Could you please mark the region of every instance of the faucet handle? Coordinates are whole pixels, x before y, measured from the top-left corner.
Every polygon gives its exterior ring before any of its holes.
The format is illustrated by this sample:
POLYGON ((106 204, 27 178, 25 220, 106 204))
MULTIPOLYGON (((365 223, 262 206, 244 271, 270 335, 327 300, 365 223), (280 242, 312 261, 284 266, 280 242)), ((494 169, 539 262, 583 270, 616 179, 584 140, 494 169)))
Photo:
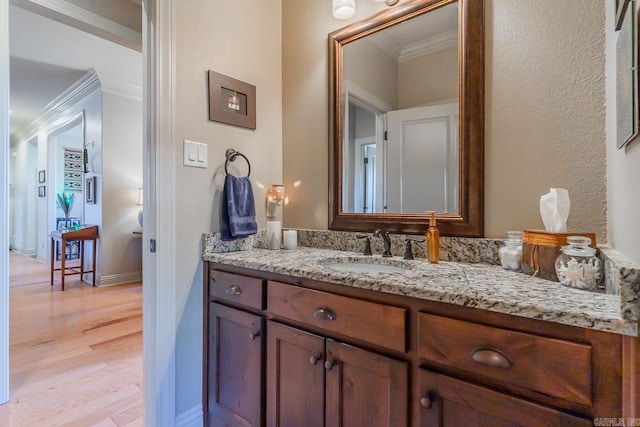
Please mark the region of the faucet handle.
POLYGON ((371 244, 370 237, 367 235, 358 235, 357 238, 361 239, 365 239, 365 247, 363 253, 363 255, 372 255, 371 244))
POLYGON ((410 238, 408 237, 404 239, 406 244, 405 247, 404 259, 409 260, 413 260, 414 258, 412 250, 412 242, 424 242, 425 240, 424 239, 418 240, 420 239, 410 238))

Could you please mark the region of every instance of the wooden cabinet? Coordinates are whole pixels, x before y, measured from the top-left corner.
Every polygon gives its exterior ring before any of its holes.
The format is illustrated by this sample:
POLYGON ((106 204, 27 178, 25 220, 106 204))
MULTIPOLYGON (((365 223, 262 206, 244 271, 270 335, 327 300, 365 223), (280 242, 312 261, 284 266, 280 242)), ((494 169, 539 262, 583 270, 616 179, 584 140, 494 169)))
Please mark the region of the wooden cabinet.
POLYGON ((405 426, 408 422, 408 363, 342 343, 327 339, 326 344, 326 426, 355 426, 370 427, 405 426))
POLYGON ((325 352, 323 338, 300 330, 269 321, 268 326, 267 353, 267 426, 295 427, 299 426, 318 427, 324 426, 325 394, 324 390, 325 378, 324 358, 325 352))
POLYGON ((263 326, 264 318, 215 303, 210 303, 210 331, 208 389, 208 417, 210 426, 262 426, 263 410, 262 400, 263 388, 263 326))
POLYGON ((491 390, 477 385, 422 369, 420 369, 420 427, 480 427, 484 426, 501 427, 531 426, 560 427, 584 427, 593 425, 593 420, 580 418, 546 407, 491 390))
POLYGON ((592 403, 592 345, 550 338, 424 313, 418 313, 418 355, 428 361, 467 371, 506 383, 532 390, 589 407, 592 403))
POLYGON ((405 426, 408 421, 408 364, 388 357, 274 322, 269 321, 267 347, 267 425, 287 427, 312 426, 405 426))
POLYGON ((245 426, 442 426, 589 426, 596 417, 636 417, 637 405, 638 363, 633 364, 640 344, 620 335, 420 299, 219 264, 205 264, 203 405, 206 425, 245 426))
POLYGON ((272 281, 267 283, 268 291, 267 304, 269 313, 314 327, 320 328, 330 333, 335 333, 358 339, 387 348, 404 352, 406 348, 406 308, 372 302, 360 299, 342 296, 272 281))

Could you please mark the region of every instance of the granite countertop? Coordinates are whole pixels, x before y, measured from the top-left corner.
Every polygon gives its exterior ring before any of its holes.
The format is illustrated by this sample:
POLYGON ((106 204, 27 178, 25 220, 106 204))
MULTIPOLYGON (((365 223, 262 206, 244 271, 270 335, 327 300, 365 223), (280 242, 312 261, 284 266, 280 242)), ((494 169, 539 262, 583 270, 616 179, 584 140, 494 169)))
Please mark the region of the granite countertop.
POLYGON ((252 248, 236 252, 216 253, 204 250, 203 260, 332 283, 470 307, 546 321, 633 336, 638 336, 638 320, 623 318, 620 295, 590 292, 566 287, 557 283, 505 270, 496 265, 442 261, 437 264, 430 264, 424 259, 408 261, 399 257, 383 258, 379 255, 367 257, 355 252, 299 247, 295 250, 271 250, 252 248), (346 262, 352 260, 371 263, 380 262, 404 268, 402 272, 354 272, 331 268, 323 264, 346 262))

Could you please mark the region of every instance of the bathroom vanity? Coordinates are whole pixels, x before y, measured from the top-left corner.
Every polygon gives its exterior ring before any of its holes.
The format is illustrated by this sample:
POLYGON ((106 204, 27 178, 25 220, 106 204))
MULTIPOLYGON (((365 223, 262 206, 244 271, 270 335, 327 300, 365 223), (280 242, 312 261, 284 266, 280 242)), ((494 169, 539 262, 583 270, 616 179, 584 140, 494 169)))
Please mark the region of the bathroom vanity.
POLYGON ((301 247, 294 251, 272 251, 260 249, 227 253, 204 253, 204 354, 203 403, 206 425, 329 426, 547 425, 593 425, 595 417, 638 417, 638 356, 637 321, 622 318, 619 297, 573 290, 554 283, 511 272, 492 265, 445 262, 433 265, 423 260, 405 261, 400 258, 363 257, 357 253, 301 247))

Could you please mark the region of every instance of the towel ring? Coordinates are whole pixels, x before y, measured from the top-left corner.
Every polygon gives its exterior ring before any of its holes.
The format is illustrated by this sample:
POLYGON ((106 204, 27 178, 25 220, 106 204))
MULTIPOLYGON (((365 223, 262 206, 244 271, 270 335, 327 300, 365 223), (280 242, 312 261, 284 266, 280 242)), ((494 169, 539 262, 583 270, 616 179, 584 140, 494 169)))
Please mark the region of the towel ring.
POLYGON ((249 161, 247 157, 243 154, 233 149, 227 149, 225 153, 225 155, 226 159, 224 168, 225 170, 225 174, 229 175, 228 174, 228 163, 236 160, 237 156, 240 156, 245 159, 246 162, 248 166, 248 170, 247 177, 249 177, 251 172, 251 166, 249 161))

